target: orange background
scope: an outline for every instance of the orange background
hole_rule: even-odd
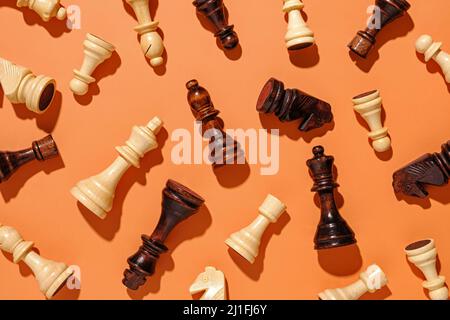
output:
[[[60,149],[61,158],[42,163],[34,163],[20,169],[8,182],[1,185],[0,222],[17,228],[26,239],[33,240],[44,257],[80,266],[82,273],[81,292],[64,290],[57,298],[102,299],[191,299],[188,290],[191,283],[207,264],[225,271],[231,299],[315,299],[322,289],[343,286],[357,279],[358,273],[374,262],[381,266],[389,278],[388,288],[364,298],[425,299],[420,272],[408,265],[403,249],[410,242],[428,237],[435,238],[442,266],[441,274],[450,276],[449,187],[431,188],[430,200],[397,199],[391,186],[393,172],[423,154],[440,150],[440,145],[449,139],[448,126],[450,91],[435,63],[425,65],[414,49],[415,39],[427,32],[450,52],[449,19],[450,2],[446,0],[411,1],[410,17],[404,17],[385,28],[368,60],[354,63],[345,44],[365,25],[371,0],[335,1],[304,0],[309,25],[315,33],[318,46],[289,55],[284,43],[286,24],[281,11],[282,1],[226,0],[230,23],[235,24],[242,48],[226,54],[216,46],[214,37],[199,21],[190,1],[152,1],[152,12],[160,23],[167,52],[167,66],[155,72],[144,59],[133,28],[138,23],[122,1],[103,1],[73,0],[62,3],[80,5],[82,12],[82,30],[67,31],[59,21],[44,23],[29,9],[18,10],[12,0],[0,3],[1,56],[41,74],[53,76],[57,80],[59,93],[47,113],[37,117],[21,105],[12,106],[0,89],[0,150],[18,150],[51,132]],[[193,118],[186,100],[185,82],[193,78],[207,88],[227,128],[280,128],[280,170],[276,176],[260,176],[260,165],[250,165],[250,174],[242,170],[215,175],[209,165],[174,165],[171,161],[171,131],[184,127],[193,133]],[[160,258],[155,275],[137,292],[129,292],[120,282],[127,258],[138,249],[141,233],[151,233],[160,215],[161,190],[169,177],[191,187],[208,201],[201,212],[178,226],[166,242],[171,251]],[[75,183],[105,169],[116,157],[114,146],[125,143],[134,124],[146,124],[156,114],[165,121],[165,130],[159,135],[161,147],[146,156],[140,169],[131,168],[118,186],[114,209],[104,222],[77,204],[69,191]],[[340,211],[357,234],[358,245],[320,252],[313,251],[313,238],[320,212],[310,191],[312,184],[305,162],[311,155],[312,146],[323,144],[327,153],[335,156],[338,173]],[[282,124],[272,117],[260,117],[255,110],[256,99],[265,81],[272,76],[284,81],[288,88],[298,88],[332,103],[335,125],[304,135],[296,130],[298,123]],[[288,212],[264,235],[260,255],[253,266],[229,251],[224,243],[228,235],[251,222],[267,193],[272,193],[288,205]],[[393,143],[393,153],[377,156],[368,142],[367,130],[352,108],[351,97],[375,88],[380,90]],[[82,41],[89,31],[115,44],[118,54],[100,66],[94,75],[99,80],[85,97],[74,98],[68,86],[74,68],[79,68],[83,59]],[[0,299],[43,299],[27,266],[13,264],[9,255],[0,255]]]

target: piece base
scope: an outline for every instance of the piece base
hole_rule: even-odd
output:
[[[93,201],[77,186],[75,186],[75,187],[71,189],[71,194],[82,204],[88,209],[100,218],[105,219],[108,213],[104,210]]]
[[[225,243],[231,248],[248,261],[252,264],[255,262],[255,257],[252,255],[245,249],[235,240],[231,237],[226,240]]]
[[[67,280],[74,272],[73,268],[68,267],[65,271],[62,272],[52,284],[45,294],[45,295],[47,299],[51,299],[65,284]]]

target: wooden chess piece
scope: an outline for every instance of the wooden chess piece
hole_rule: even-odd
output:
[[[314,185],[311,191],[316,192],[320,198],[321,216],[317,229],[314,240],[316,250],[326,249],[349,245],[356,243],[354,232],[340,214],[336,205],[334,197],[334,189],[340,186],[334,181],[333,170],[334,157],[324,155],[324,148],[321,146],[315,146],[313,150],[314,157],[306,162],[310,170],[310,173],[314,181]]]
[[[53,100],[56,89],[56,84],[55,80],[47,76],[42,75],[36,76],[27,68],[13,64],[13,63],[4,59],[0,58],[0,84],[3,89],[5,95],[11,103],[17,104],[24,103],[29,110],[35,113],[41,114],[47,110]]]
[[[219,39],[224,49],[233,49],[239,44],[239,40],[237,35],[234,29],[234,25],[228,25],[225,13],[225,8],[222,0],[194,0],[193,4],[196,8],[197,12],[201,14],[207,18],[211,23],[214,28],[215,37]]]
[[[286,205],[275,197],[269,194],[263,203],[259,208],[259,215],[250,225],[231,235],[225,242],[227,245],[251,263],[254,263],[259,253],[259,248],[262,236],[269,225],[276,222],[281,215],[286,211]]]
[[[204,272],[199,275],[191,286],[189,290],[191,295],[198,294],[196,293],[204,292],[200,299],[201,300],[226,300],[225,277],[223,272],[211,266],[207,266]]]
[[[150,64],[154,67],[162,65],[164,61],[163,57],[164,49],[163,40],[157,31],[159,23],[159,21],[153,21],[150,15],[149,0],[125,0],[133,9],[137,18],[139,25],[133,29],[140,35],[140,42],[142,50],[146,58],[150,59]]]
[[[27,7],[34,11],[47,23],[51,18],[55,17],[59,20],[63,20],[66,19],[67,15],[66,9],[60,5],[60,0],[17,0],[17,7]]]
[[[21,167],[27,163],[35,160],[40,161],[45,161],[55,157],[59,154],[56,144],[51,135],[49,135],[38,141],[33,141],[31,147],[20,151],[12,152],[5,151],[0,153],[0,183],[7,181],[17,169]]]
[[[123,284],[130,289],[136,290],[145,283],[146,278],[154,274],[156,264],[160,254],[167,252],[168,250],[164,243],[174,227],[184,220],[196,213],[203,204],[205,200],[193,191],[181,184],[172,180],[168,180],[163,191],[162,212],[158,223],[151,236],[143,235],[141,237],[143,244],[135,254],[128,258],[129,269],[124,270],[124,275]]]
[[[333,116],[330,104],[325,102],[297,89],[285,89],[283,83],[273,78],[267,81],[260,94],[258,99],[256,108],[259,113],[264,113],[269,114],[274,113],[283,123],[300,119],[301,123],[299,127],[300,131],[309,131],[313,129],[319,128],[333,120]]]
[[[385,274],[381,268],[375,264],[371,264],[364,272],[360,273],[359,279],[355,282],[343,288],[332,289],[328,289],[318,294],[320,299],[321,300],[357,300],[363,295],[368,292],[373,293],[379,290],[387,284],[387,278]]]
[[[125,172],[132,166],[140,168],[140,159],[148,152],[157,148],[158,145],[156,136],[164,123],[156,116],[145,126],[134,126],[130,137],[124,146],[116,147],[116,150],[119,154],[115,161],[105,170],[100,174],[79,182],[71,191],[72,195],[81,203],[100,218],[105,219],[107,214],[112,208],[116,187]]]
[[[353,40],[349,44],[348,46],[354,53],[363,58],[367,57],[371,49],[375,44],[378,33],[388,24],[400,17],[403,16],[410,7],[410,4],[405,0],[376,0],[373,19],[364,31],[359,31]]]
[[[24,241],[22,237],[16,229],[0,224],[0,249],[13,255],[13,262],[17,264],[22,261],[29,266],[36,278],[41,292],[45,295],[47,299],[51,299],[65,284],[67,280],[73,273],[73,269],[64,264],[42,258],[39,254],[32,250],[34,243],[30,241]]]
[[[84,95],[88,92],[89,84],[95,82],[95,78],[91,76],[95,69],[106,60],[110,58],[115,50],[115,47],[111,44],[94,35],[88,33],[83,43],[84,47],[84,58],[82,66],[80,70],[73,70],[74,76],[70,83],[70,88],[75,95]]]
[[[402,193],[409,196],[413,196],[423,198],[425,198],[429,195],[426,189],[426,185],[443,186],[448,183],[450,176],[450,141],[442,145],[440,153],[426,154],[402,168],[395,172],[393,176],[393,185],[395,193]]]
[[[388,135],[388,128],[383,127],[381,117],[382,107],[382,99],[378,90],[375,90],[359,95],[353,98],[354,110],[362,116],[369,126],[371,131],[368,135],[372,141],[372,145],[375,151],[380,152],[385,152],[391,148],[391,141]]]
[[[442,42],[434,42],[431,36],[427,35],[423,35],[416,41],[416,51],[420,53],[425,55],[425,61],[428,62],[432,59],[438,63],[441,68],[444,75],[447,83],[450,83],[450,54],[447,53],[441,50]]]
[[[405,250],[409,261],[419,268],[424,275],[426,279],[422,284],[423,287],[429,291],[429,295],[432,300],[448,300],[449,296],[448,288],[445,285],[445,277],[438,274],[436,263],[437,251],[435,247],[435,242],[432,238],[415,242],[407,246]]]
[[[309,28],[305,22],[301,14],[301,10],[305,7],[304,6],[303,2],[299,0],[284,0],[283,12],[288,14],[288,29],[285,38],[286,45],[289,50],[298,50],[306,48],[314,44],[315,40],[314,38],[314,34]]]

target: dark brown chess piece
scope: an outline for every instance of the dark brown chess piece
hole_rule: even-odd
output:
[[[349,245],[356,243],[355,234],[340,214],[335,203],[334,194],[334,189],[340,186],[334,181],[333,174],[333,169],[334,157],[324,155],[324,148],[321,146],[315,146],[313,150],[314,157],[306,162],[311,174],[314,181],[314,185],[311,191],[316,192],[320,198],[321,212],[321,216],[314,240],[316,250],[332,248]]]
[[[320,127],[333,120],[333,116],[330,104],[307,94],[297,89],[285,89],[283,83],[271,77],[266,83],[261,92],[257,102],[257,112],[269,114],[273,113],[278,117],[280,121],[285,122],[301,119],[299,130],[304,131],[308,131]]]
[[[224,5],[222,0],[193,0],[193,5],[197,8],[197,12],[205,16],[212,24],[214,28],[215,36],[221,41],[222,45],[225,49],[233,49],[238,45],[239,41],[233,25],[229,25],[226,18]]]
[[[363,31],[359,31],[353,40],[349,43],[348,47],[355,53],[362,58],[366,58],[369,52],[376,42],[376,37],[383,27],[400,17],[403,16],[410,7],[410,4],[405,0],[376,0],[373,20],[371,20],[370,25]],[[378,18],[374,15],[379,12],[380,17]],[[377,26],[377,18],[379,22]]]
[[[33,160],[44,161],[56,157],[59,153],[56,144],[51,135],[48,136],[40,140],[33,142],[31,147],[27,149],[19,151],[13,152],[0,152],[0,183],[7,181],[16,170],[20,167]]]
[[[423,198],[425,198],[429,195],[426,189],[426,185],[443,186],[449,182],[450,174],[450,140],[448,142],[442,145],[441,152],[432,154],[428,153],[399,170],[394,173],[393,178],[393,186],[396,193],[402,193],[409,196],[413,196]]]
[[[143,244],[135,254],[128,259],[129,269],[124,270],[124,275],[123,284],[130,289],[136,290],[145,283],[146,278],[154,274],[156,264],[160,254],[167,252],[168,250],[164,243],[174,227],[197,212],[204,202],[203,198],[185,186],[173,180],[168,180],[166,186],[163,190],[162,211],[159,221],[151,236],[143,235],[141,237]]]

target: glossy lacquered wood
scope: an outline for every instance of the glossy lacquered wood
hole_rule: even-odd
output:
[[[199,300],[226,300],[227,298],[226,292],[225,277],[223,272],[211,266],[206,266],[205,271],[198,275],[198,276],[190,287],[189,291],[191,295],[197,294],[203,292],[203,294]]]
[[[440,67],[445,77],[446,82],[450,84],[450,54],[441,50],[442,44],[441,42],[434,42],[431,36],[427,35],[423,35],[418,38],[416,45],[416,51],[419,53],[424,55],[426,63],[433,59]]]
[[[55,17],[59,20],[63,20],[67,18],[67,13],[65,8],[60,5],[60,0],[17,0],[16,7],[27,7],[34,11],[47,23],[51,18]]]

